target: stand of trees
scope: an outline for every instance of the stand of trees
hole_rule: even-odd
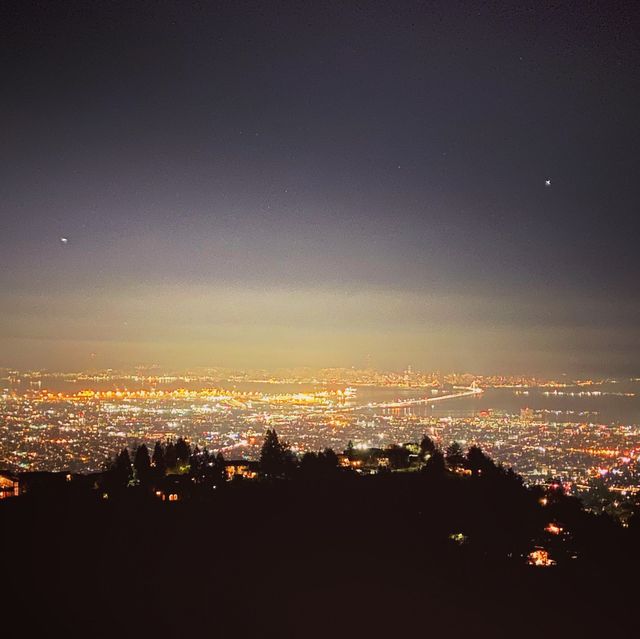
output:
[[[268,479],[281,479],[291,477],[296,469],[296,459],[290,449],[288,444],[280,441],[275,429],[267,429],[261,451],[260,456],[260,472],[262,477]]]
[[[112,459],[106,461],[102,488],[116,494],[130,487],[139,486],[150,489],[168,475],[187,475],[197,483],[209,483],[213,485],[221,485],[226,480],[225,461],[222,453],[212,454],[206,449],[200,450],[197,446],[192,448],[189,442],[181,437],[175,442],[169,440],[165,442],[156,441],[151,456],[146,444],[137,445],[130,456],[128,449],[124,448]]]
[[[110,463],[105,476],[113,483],[115,499],[99,499],[91,490],[72,494],[61,491],[42,499],[27,496],[0,502],[0,528],[6,536],[4,563],[8,595],[3,598],[4,614],[43,637],[60,630],[63,636],[74,636],[75,629],[90,637],[211,635],[211,631],[262,637],[391,636],[506,636],[495,628],[507,628],[510,635],[526,636],[538,620],[537,637],[550,630],[564,636],[591,636],[597,611],[604,611],[607,623],[633,609],[633,600],[625,602],[624,577],[637,572],[640,521],[636,516],[625,529],[608,516],[586,512],[578,500],[565,494],[560,483],[528,489],[517,474],[496,464],[477,447],[441,449],[429,438],[404,447],[417,457],[416,472],[392,472],[391,463],[404,464],[404,455],[395,448],[382,451],[390,463],[382,473],[360,474],[343,465],[360,461],[366,452],[351,446],[340,455],[329,449],[297,458],[272,429],[265,438],[256,481],[225,481],[225,458],[179,440],[121,450]],[[150,492],[156,481],[204,488],[176,507],[167,507]],[[533,566],[528,558],[533,554],[538,559],[548,558],[548,568]]]
[[[418,444],[366,450],[357,448],[350,442],[340,457],[330,448],[317,452],[307,452],[300,458],[293,454],[289,445],[280,439],[275,429],[267,429],[258,462],[248,462],[258,475],[254,485],[275,486],[282,485],[301,486],[341,484],[346,485],[358,478],[358,483],[376,481],[401,481],[400,476],[412,477],[411,481],[430,490],[435,499],[459,485],[466,486],[466,493],[485,492],[490,498],[472,507],[482,507],[494,513],[502,510],[509,503],[510,514],[504,515],[515,531],[533,515],[540,517],[539,503],[545,502],[545,518],[552,522],[559,522],[571,529],[584,528],[586,513],[578,499],[565,495],[561,483],[553,483],[548,490],[538,487],[528,488],[514,471],[496,463],[477,446],[471,446],[465,453],[459,443],[453,442],[444,451],[426,434]],[[100,485],[101,491],[116,499],[122,495],[149,494],[161,487],[167,493],[188,486],[184,496],[213,495],[211,490],[235,483],[227,481],[227,465],[243,465],[243,461],[227,462],[221,453],[215,454],[192,445],[182,437],[175,441],[155,442],[152,454],[144,443],[131,450],[123,449],[108,463]],[[566,536],[551,537],[555,555],[565,557],[576,549],[566,542]],[[640,514],[628,517],[630,529],[640,531]],[[600,521],[614,522],[605,508],[592,508],[603,517]],[[365,468],[363,462],[369,464],[365,469],[378,474],[360,476],[358,472]],[[530,529],[525,527],[528,533],[519,535],[521,540],[531,541]],[[407,469],[411,465],[416,472],[396,473],[391,471]],[[495,542],[495,537],[484,541],[489,545]],[[517,547],[518,552],[524,552],[524,543]],[[376,467],[378,461],[385,463]]]
[[[379,470],[407,469],[411,464],[409,446],[418,451],[417,460],[422,474],[431,477],[443,477],[451,473],[459,473],[488,478],[504,477],[517,478],[516,474],[496,463],[477,446],[471,446],[466,453],[458,442],[452,442],[443,452],[429,436],[424,435],[419,445],[392,445],[385,449],[356,449],[350,441],[342,454],[347,463],[342,465],[337,454],[329,448],[319,452],[306,452],[300,459],[292,452],[288,443],[281,441],[275,429],[267,429],[257,465],[259,478],[264,481],[294,480],[298,478],[309,479],[327,479],[348,473],[358,466],[358,461],[365,461],[374,466],[378,458],[385,459],[385,464],[380,466]],[[135,486],[151,487],[163,478],[170,475],[187,475],[196,483],[207,483],[218,486],[224,484],[226,477],[226,461],[221,453],[214,454],[205,449],[201,450],[183,438],[179,438],[175,441],[156,442],[151,454],[145,444],[138,445],[130,452],[126,447],[105,464],[104,487],[116,492]]]

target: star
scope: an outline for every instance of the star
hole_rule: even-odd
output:
[[[545,182],[545,186],[551,186],[551,181],[550,179],[546,179]]]
[[[64,237],[62,237],[61,236],[60,241],[63,244],[67,244],[68,242],[68,238]]]

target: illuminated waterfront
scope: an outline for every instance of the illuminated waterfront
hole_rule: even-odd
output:
[[[275,428],[297,454],[329,447],[341,452],[349,441],[360,447],[380,447],[417,441],[426,432],[444,447],[456,440],[466,447],[476,443],[499,462],[513,468],[532,484],[558,477],[569,486],[584,485],[593,478],[609,474],[614,480],[620,468],[634,468],[640,448],[638,381],[550,384],[535,380],[536,386],[513,386],[488,378],[467,378],[405,374],[382,385],[359,384],[359,378],[350,378],[351,385],[338,385],[335,380],[277,379],[254,381],[240,375],[162,376],[153,379],[110,373],[88,376],[21,374],[6,373],[0,403],[0,465],[13,470],[68,470],[80,472],[100,470],[106,458],[122,447],[180,437],[230,458],[257,459],[265,428]],[[617,488],[635,490],[635,474]],[[457,385],[461,382],[474,384],[474,391]]]

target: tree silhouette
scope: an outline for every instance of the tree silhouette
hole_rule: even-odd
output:
[[[216,486],[221,486],[225,484],[227,478],[226,471],[226,462],[224,457],[222,453],[218,452],[216,456],[212,466],[214,473],[213,477],[213,481]]]
[[[167,470],[172,470],[176,467],[178,462],[177,458],[176,447],[172,441],[168,441],[165,448],[165,452],[164,456]]]
[[[409,450],[402,446],[392,445],[385,451],[388,458],[390,467],[394,469],[409,467],[409,457],[410,453]]]
[[[280,442],[275,429],[267,429],[260,456],[260,469],[262,476],[270,478],[281,478],[287,476],[292,469],[293,462],[288,445],[284,444]]]
[[[425,434],[422,438],[420,445],[420,457],[424,460],[435,452],[437,451],[437,447],[433,440],[429,436]]]
[[[164,448],[160,441],[156,441],[152,457],[152,463],[155,470],[155,474],[160,477],[164,476],[166,472],[166,464]]]
[[[458,442],[454,441],[447,448],[445,454],[447,465],[452,469],[462,468],[464,465],[466,460],[461,446]]]
[[[177,441],[175,445],[175,450],[176,454],[177,464],[182,465],[186,465],[189,461],[191,454],[191,448],[188,442],[184,438],[180,437]]]
[[[208,454],[200,453],[197,445],[189,459],[189,475],[196,480],[201,480],[203,477],[205,467],[208,460]]]
[[[307,479],[325,480],[335,476],[339,469],[339,461],[337,456],[331,448],[327,448],[319,453],[311,452],[306,452],[303,456],[299,466],[301,476]]]
[[[445,459],[443,453],[436,449],[431,455],[424,466],[422,471],[425,476],[434,479],[443,477],[446,473],[446,468]]]
[[[300,471],[304,477],[308,477],[312,478],[318,475],[319,468],[319,464],[318,455],[313,452],[308,451],[304,453],[304,454],[300,462]]]
[[[346,447],[345,451],[344,451],[347,457],[350,461],[352,461],[354,456],[355,450],[353,443],[351,440],[349,440]]]
[[[132,478],[132,466],[128,449],[127,448],[123,448],[116,458],[114,469],[114,476],[116,483],[119,487],[126,487]]]
[[[146,484],[150,478],[151,462],[147,446],[143,443],[142,445],[138,446],[135,452],[133,464],[135,469],[137,478],[142,484]]]
[[[328,469],[338,470],[339,466],[339,461],[337,456],[333,449],[329,448],[325,448],[323,452],[318,455],[323,461],[324,466]]]
[[[491,458],[490,458],[477,446],[471,446],[467,452],[466,463],[467,467],[471,470],[474,475],[493,476],[499,472],[498,468]]]

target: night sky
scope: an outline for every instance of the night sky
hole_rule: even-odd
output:
[[[0,366],[70,369],[156,363],[166,368],[212,365],[251,367],[340,365],[545,374],[640,375],[640,255],[637,217],[640,212],[640,9],[638,3],[592,2],[228,2],[73,2],[4,0],[0,5],[2,91],[0,165]]]

